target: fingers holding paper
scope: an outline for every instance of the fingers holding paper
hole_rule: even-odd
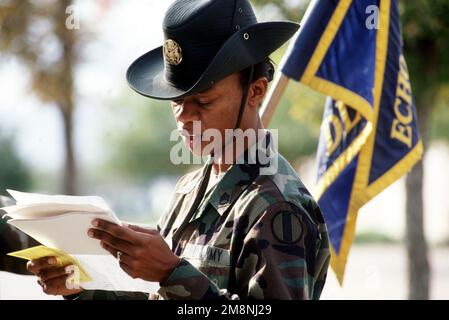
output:
[[[79,293],[83,291],[83,289],[73,284],[75,269],[75,267],[71,265],[63,266],[57,266],[57,261],[55,257],[43,257],[43,258],[32,260],[27,263],[27,270],[30,272],[35,274],[38,278],[38,282],[46,294],[53,295],[71,295]]]
[[[139,278],[148,281],[155,281],[160,282],[167,278],[179,262],[179,258],[172,252],[163,238],[156,230],[140,229],[134,226],[122,226],[106,221],[99,219],[95,219],[91,224],[95,227],[88,230],[88,235],[93,238],[100,240],[103,247],[114,256],[117,257],[117,252],[121,252],[120,257],[120,265],[123,270],[133,278]]]
[[[121,238],[114,233],[110,231],[109,232],[104,229],[90,229],[88,232],[89,237],[101,240],[101,244],[103,248],[108,249],[103,245],[106,245],[115,249],[118,251],[124,252],[130,254],[134,249],[134,245],[130,242]],[[99,225],[97,228],[101,228]]]
[[[57,263],[57,261],[55,257],[44,257],[42,258],[28,261],[26,267],[28,271],[37,275],[39,273],[44,270],[55,267]]]
[[[106,250],[113,256],[117,258],[118,261],[121,268],[128,274],[133,278],[138,278],[137,274],[134,274],[133,269],[131,266],[134,266],[135,260],[134,258],[122,251],[120,251],[110,246],[103,242],[101,242],[101,246]]]
[[[68,266],[51,268],[44,270],[40,271],[38,275],[39,279],[44,283],[45,283],[50,280],[58,278],[67,276],[73,272],[73,266],[69,265]]]
[[[42,276],[38,278],[38,282],[40,283],[42,287],[44,292],[49,295],[71,295],[82,292],[84,290],[73,283],[74,277],[74,266],[69,265],[69,266],[62,267],[49,270],[42,274]]]

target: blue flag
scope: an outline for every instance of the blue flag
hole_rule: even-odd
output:
[[[402,50],[402,40],[397,0],[324,0],[311,2],[303,20],[302,25],[282,64],[283,74],[329,96],[325,108],[317,156],[318,169],[317,186],[317,197],[328,227],[331,245],[331,265],[342,284],[348,254],[354,237],[358,210],[367,202],[412,168],[422,155],[422,148],[408,73]]]

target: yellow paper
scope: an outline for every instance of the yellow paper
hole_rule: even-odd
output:
[[[7,255],[28,260],[41,259],[39,258],[54,256],[57,260],[57,266],[60,267],[68,265],[75,265],[75,277],[71,278],[75,284],[79,284],[77,280],[78,278],[80,283],[93,281],[78,261],[74,258],[68,254],[61,250],[55,249],[41,245],[38,246],[10,253]]]

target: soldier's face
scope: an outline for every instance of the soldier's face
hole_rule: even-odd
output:
[[[203,92],[186,97],[182,99],[171,102],[172,109],[174,114],[178,129],[183,136],[185,142],[191,151],[197,155],[206,155],[210,153],[212,145],[225,147],[225,129],[234,129],[243,94],[240,79],[240,75],[236,73],[216,83],[209,89]]]

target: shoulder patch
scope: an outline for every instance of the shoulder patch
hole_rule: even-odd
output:
[[[275,239],[282,243],[289,244],[293,244],[298,242],[301,238],[303,234],[303,228],[302,223],[299,217],[294,213],[290,211],[283,211],[276,214],[273,218],[271,222],[271,227],[273,235]]]

